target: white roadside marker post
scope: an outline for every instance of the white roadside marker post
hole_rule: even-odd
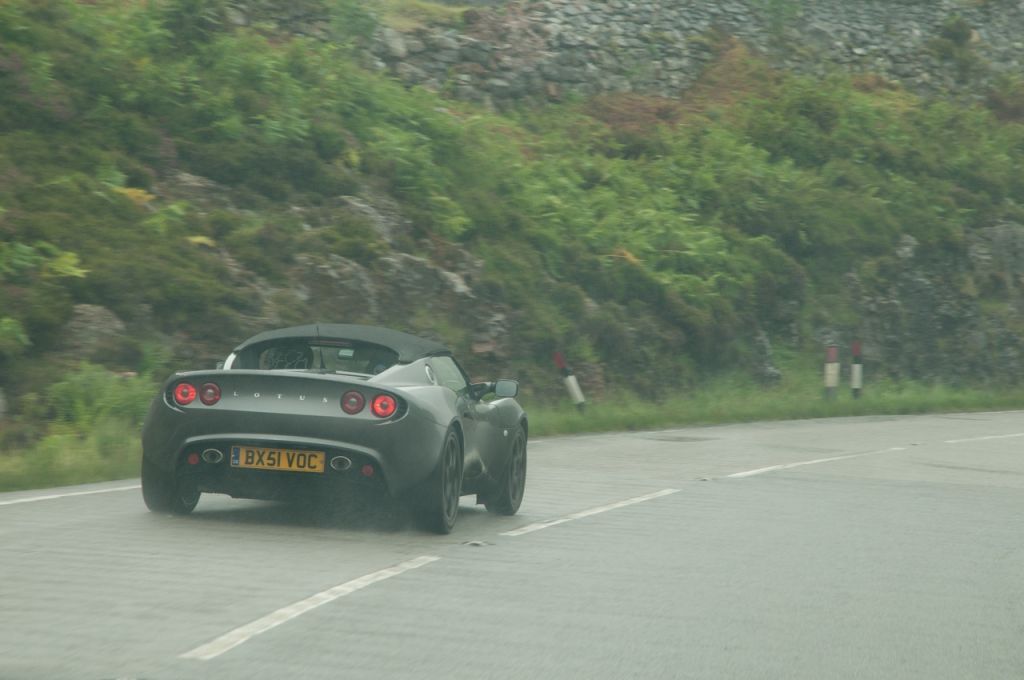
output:
[[[561,372],[563,376],[563,381],[568,392],[570,398],[578,410],[583,413],[585,409],[585,399],[577,379],[572,370],[567,364],[566,360],[561,352],[556,351],[553,355],[553,359],[556,366]]]
[[[836,392],[839,382],[840,366],[838,358],[838,347],[830,344],[827,348],[825,365],[824,366],[824,390],[826,400],[834,400],[836,397]]]
[[[859,399],[861,395],[863,383],[863,371],[861,347],[861,343],[858,339],[852,342],[852,353],[851,374],[850,378],[852,395],[854,399]]]

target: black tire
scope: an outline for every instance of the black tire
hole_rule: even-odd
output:
[[[451,532],[457,518],[462,486],[463,459],[461,442],[455,431],[451,428],[446,434],[439,461],[433,472],[420,489],[417,519],[422,528],[443,535]]]
[[[141,479],[143,499],[148,509],[153,512],[180,515],[186,515],[192,512],[198,503],[201,493],[195,484],[186,477],[175,477],[166,473],[143,456],[141,470]]]
[[[501,477],[493,488],[481,498],[487,510],[495,514],[510,516],[516,514],[521,505],[525,491],[527,466],[527,439],[523,427],[519,426],[513,439],[512,448]]]

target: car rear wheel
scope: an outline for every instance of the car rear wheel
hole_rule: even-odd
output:
[[[440,534],[449,534],[454,526],[458,512],[462,481],[462,447],[458,436],[454,430],[449,430],[446,435],[440,458],[436,467],[421,489],[417,518],[424,529]]]
[[[513,440],[512,448],[501,477],[493,489],[481,498],[488,511],[500,515],[514,515],[520,507],[525,491],[527,464],[526,435],[522,427],[518,427]]]
[[[175,476],[167,473],[144,457],[142,461],[141,476],[143,499],[148,509],[153,512],[168,513],[179,515],[185,515],[191,513],[196,506],[201,494],[195,482],[184,476]]]

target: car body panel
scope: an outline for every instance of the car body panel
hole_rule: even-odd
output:
[[[441,345],[389,330],[348,326],[324,326],[283,329],[256,336],[236,347],[234,354],[279,341],[332,342],[326,328],[358,329],[359,341],[398,338],[397,356],[408,363],[397,363],[374,375],[310,370],[274,370],[239,368],[230,358],[225,369],[176,373],[168,379],[152,403],[143,428],[143,457],[168,474],[193,474],[201,490],[254,498],[295,497],[341,481],[363,482],[362,465],[373,466],[372,481],[394,496],[403,496],[429,477],[437,465],[447,430],[456,429],[463,443],[464,494],[480,492],[499,479],[511,450],[511,435],[527,415],[512,397],[482,402],[469,389],[458,391],[436,383],[427,367],[431,357],[446,352]],[[322,473],[243,469],[229,465],[230,447],[237,445],[325,452],[328,461],[336,455],[351,459],[352,468],[341,471],[328,468]],[[184,406],[174,400],[173,389],[184,381],[198,388],[212,382],[220,388],[220,400],[208,406],[198,398]],[[394,397],[399,405],[394,415],[381,419],[369,411],[372,398],[382,394]],[[364,396],[366,405],[354,416],[341,409],[342,394],[355,390]],[[186,458],[210,448],[219,450],[226,459],[222,462],[189,464]],[[416,352],[429,353],[415,359]]]

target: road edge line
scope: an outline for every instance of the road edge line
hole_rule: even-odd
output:
[[[137,490],[141,488],[141,484],[122,486],[118,487],[56,494],[51,494],[40,496],[34,496],[0,501],[0,506],[5,506],[71,497],[91,495],[132,490]]]

